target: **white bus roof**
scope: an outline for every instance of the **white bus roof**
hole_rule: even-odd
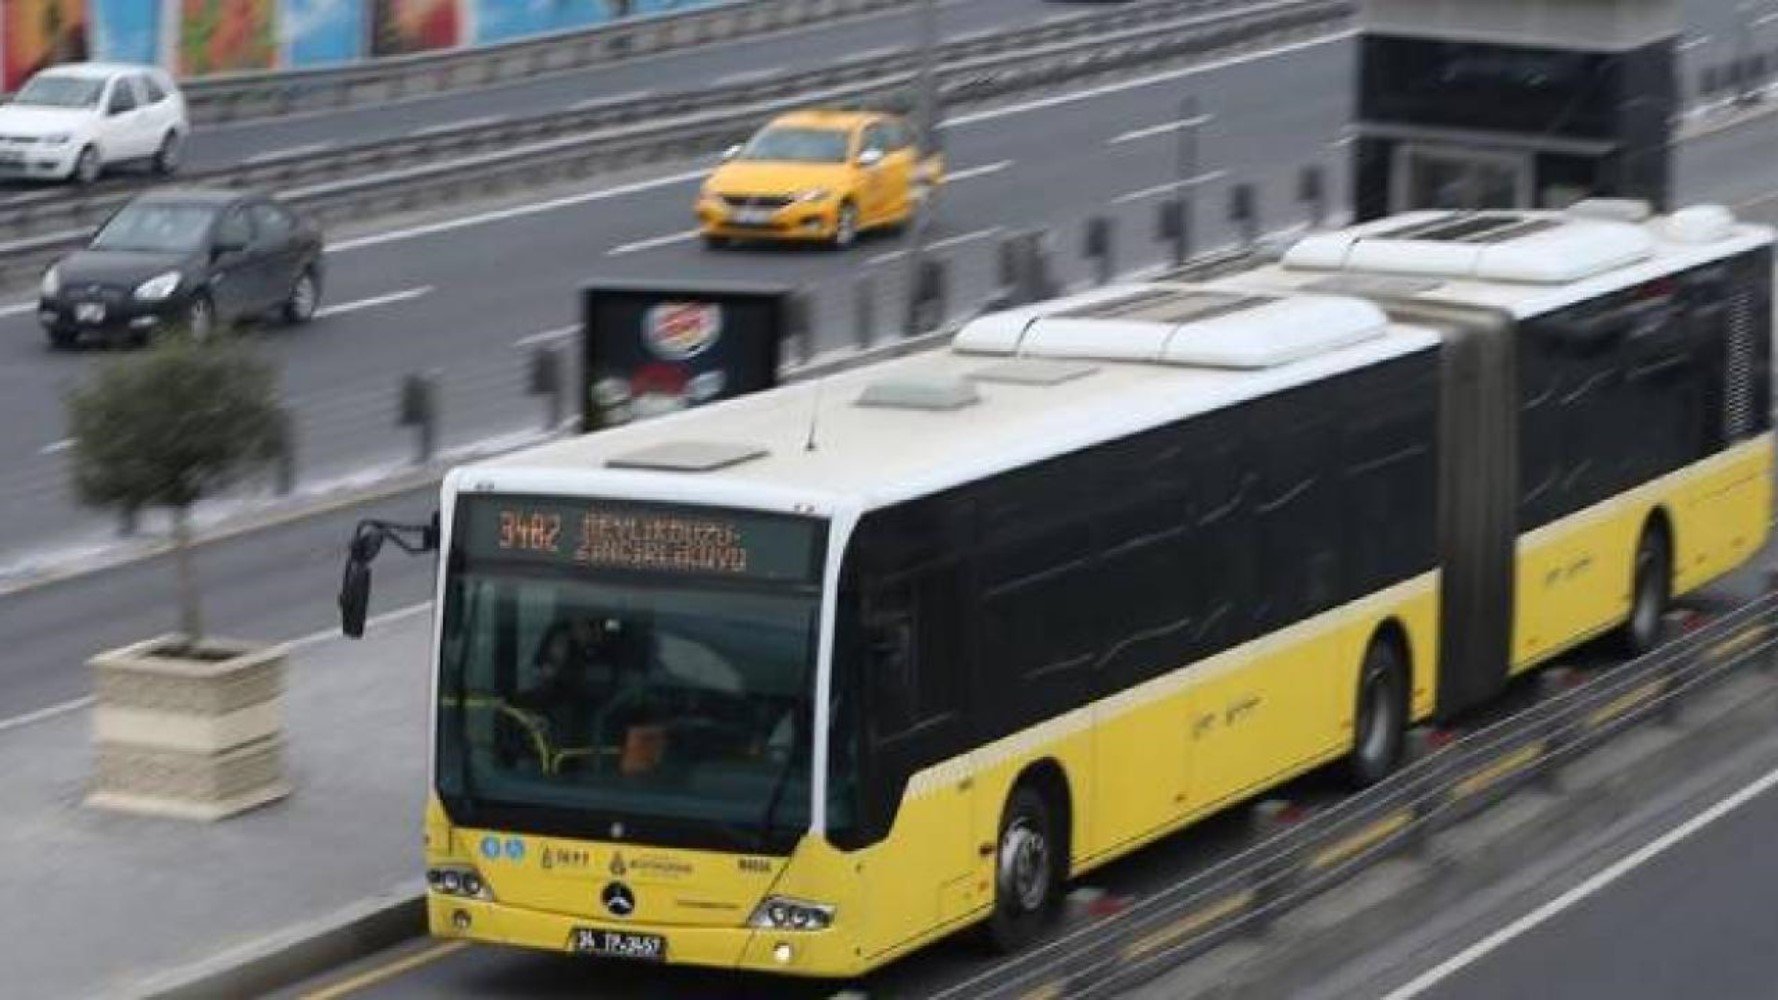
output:
[[[869,509],[934,492],[1105,441],[1434,346],[1438,335],[1429,329],[1388,323],[1379,309],[1361,300],[1323,296],[1240,295],[1183,285],[1120,285],[981,318],[966,326],[953,345],[516,453],[457,471],[449,483],[463,491],[613,496],[821,513]],[[674,471],[650,466],[706,467],[707,471]]]
[[[1737,222],[1726,210],[1711,205],[1685,209],[1668,216],[1640,218],[1625,202],[1583,203],[1567,211],[1415,212],[1304,238],[1288,250],[1281,263],[1245,272],[1217,284],[1236,289],[1359,295],[1496,308],[1520,318],[1545,314],[1566,306],[1772,244],[1770,228]]]

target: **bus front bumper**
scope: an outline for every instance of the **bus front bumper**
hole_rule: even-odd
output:
[[[505,905],[495,902],[428,893],[428,918],[431,935],[445,939],[473,941],[573,954],[579,931],[590,929],[640,935],[657,935],[664,940],[666,964],[735,969],[818,978],[843,978],[856,974],[861,965],[849,936],[837,929],[807,932],[768,931],[744,927],[657,925],[596,920]],[[635,961],[613,957],[613,961]]]

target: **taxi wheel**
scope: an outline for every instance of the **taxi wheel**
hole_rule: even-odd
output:
[[[850,202],[843,202],[839,208],[833,233],[830,242],[834,249],[847,249],[856,241],[858,233],[858,213],[856,207]]]

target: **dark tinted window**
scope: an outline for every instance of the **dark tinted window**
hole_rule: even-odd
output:
[[[168,95],[167,91],[161,86],[152,74],[139,77],[139,83],[146,98],[147,103],[158,103],[166,99]]]
[[[264,202],[254,204],[250,210],[259,241],[270,244],[281,244],[289,241],[295,226],[294,220],[287,211],[273,204]]]
[[[95,237],[92,244],[93,249],[125,251],[187,252],[201,248],[215,217],[215,210],[208,205],[171,203],[139,202],[127,206],[110,219]]]
[[[237,207],[230,210],[218,225],[215,239],[218,244],[245,247],[253,241],[254,229],[247,210],[243,207]]]
[[[114,82],[107,107],[108,112],[112,114],[121,114],[135,109],[138,103],[134,87],[129,77],[119,77]]]
[[[871,125],[864,130],[860,145],[860,151],[874,149],[886,152],[893,148],[890,144],[886,125]]]

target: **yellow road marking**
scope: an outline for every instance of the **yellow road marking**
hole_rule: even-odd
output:
[[[1657,696],[1664,689],[1665,680],[1656,680],[1625,694],[1590,714],[1587,721],[1589,728],[1597,728]]]
[[[1544,742],[1538,741],[1509,754],[1458,783],[1453,788],[1453,798],[1464,798],[1484,790],[1506,777],[1535,761],[1544,751]]]
[[[1315,870],[1333,866],[1343,862],[1384,840],[1409,825],[1413,819],[1411,811],[1401,810],[1373,824],[1368,828],[1320,851],[1308,862],[1308,869]]]
[[[1710,648],[1708,655],[1713,658],[1724,659],[1731,657],[1747,648],[1766,636],[1769,630],[1768,626],[1761,625],[1749,628],[1733,637]]]
[[[1064,995],[1065,985],[1060,981],[1053,981],[1042,985],[1022,995],[1020,1000],[1057,1000]]]
[[[1122,956],[1128,960],[1133,960],[1165,947],[1221,918],[1247,907],[1253,902],[1254,894],[1250,889],[1232,895],[1212,905],[1184,916],[1171,924],[1134,942],[1123,949]]]
[[[469,947],[470,941],[452,941],[436,944],[419,952],[405,956],[380,967],[374,968],[327,987],[304,995],[302,1000],[334,1000],[360,991],[441,959]]]

